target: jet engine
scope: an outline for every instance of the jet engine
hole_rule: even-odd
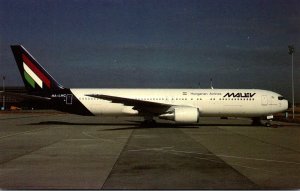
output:
[[[172,120],[176,122],[183,123],[197,123],[199,120],[199,113],[200,113],[198,108],[192,107],[175,107],[174,109],[166,113],[159,116],[159,118],[163,119]]]

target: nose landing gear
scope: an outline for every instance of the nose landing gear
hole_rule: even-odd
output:
[[[264,125],[261,121],[261,118],[260,117],[256,117],[252,118],[253,122],[252,120],[252,125],[255,126],[263,126],[263,125],[267,127],[271,127],[272,126],[272,122],[271,124],[273,117],[273,115],[265,117],[267,118],[267,122],[264,123]]]
[[[271,116],[267,116],[267,122],[265,124],[266,127],[271,127],[272,126],[271,122],[273,118],[273,115],[269,115]]]
[[[265,124],[266,127],[271,127],[271,121],[267,121]]]

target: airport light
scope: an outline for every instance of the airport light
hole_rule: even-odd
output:
[[[2,83],[3,87],[3,110],[5,110],[5,93],[4,95],[5,89],[5,76],[3,76],[2,80],[3,78],[3,85]]]
[[[295,50],[293,45],[289,45],[288,47],[289,51],[288,52],[292,57],[292,117],[294,120],[294,62],[293,64],[294,60],[294,54]]]

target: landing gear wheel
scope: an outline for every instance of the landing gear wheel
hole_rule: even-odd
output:
[[[156,124],[156,121],[154,120],[145,120],[141,123],[146,124]]]
[[[270,115],[265,118],[267,118],[267,122],[265,124],[266,127],[271,127],[272,126],[271,122],[273,118],[273,115]]]
[[[153,126],[157,123],[156,122],[153,118],[145,118],[145,119],[141,124],[145,126]]]
[[[271,123],[270,122],[266,122],[265,125],[267,127],[271,127]]]

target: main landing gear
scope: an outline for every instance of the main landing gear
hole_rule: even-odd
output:
[[[156,125],[156,121],[152,118],[154,117],[150,117],[146,116],[148,117],[144,117],[144,120],[141,124],[145,126],[152,126]]]

